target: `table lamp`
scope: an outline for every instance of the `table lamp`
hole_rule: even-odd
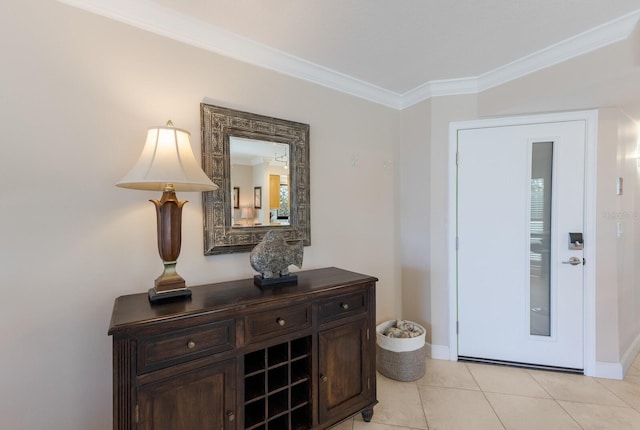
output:
[[[153,303],[163,300],[190,297],[192,291],[186,287],[185,281],[176,271],[176,265],[181,246],[181,225],[182,207],[188,200],[179,201],[176,196],[176,191],[211,191],[219,188],[212,182],[197,163],[190,144],[190,133],[174,127],[172,122],[168,121],[166,126],[156,126],[148,129],[146,142],[139,159],[132,169],[116,186],[133,189],[163,192],[161,200],[149,200],[155,205],[157,218],[157,237],[159,253],[164,265],[164,271],[155,281],[153,288],[149,289],[149,300]]]
[[[241,219],[245,220],[245,225],[249,225],[253,224],[253,221],[252,221],[255,217],[253,209],[249,207],[245,207],[241,208]]]

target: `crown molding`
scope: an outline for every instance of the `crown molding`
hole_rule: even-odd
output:
[[[506,83],[543,69],[550,67],[617,42],[627,39],[635,29],[640,19],[640,9],[536,52],[478,76],[474,77],[427,82],[402,95],[401,109],[435,96],[446,96],[466,94],[476,94],[486,90]]]
[[[478,88],[480,92],[546,68],[553,66],[628,38],[634,30],[640,19],[640,9],[591,29],[565,40],[486,73],[478,77]]]
[[[281,73],[398,110],[403,109],[432,97],[468,94],[475,94],[628,38],[640,19],[640,9],[510,63],[478,76],[447,80],[429,81],[403,94],[388,90],[286,53],[146,0],[57,0],[62,3],[88,11],[141,29],[244,62]]]
[[[379,104],[398,109],[402,106],[402,96],[396,93],[294,56],[175,11],[146,0],[58,0],[59,2],[75,7],[166,37],[234,59],[317,84]]]
[[[476,94],[479,92],[478,87],[478,79],[475,77],[464,78],[432,81],[427,82],[401,95],[401,103],[398,109],[403,109],[433,97],[469,94]]]

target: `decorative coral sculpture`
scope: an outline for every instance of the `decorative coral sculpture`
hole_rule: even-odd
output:
[[[261,274],[254,276],[254,280],[257,285],[262,286],[277,284],[293,284],[297,283],[297,276],[289,273],[289,266],[294,265],[299,268],[302,268],[303,254],[303,243],[300,241],[292,245],[287,244],[283,236],[275,230],[270,230],[266,234],[261,242],[253,248],[250,254],[250,263],[253,269]]]

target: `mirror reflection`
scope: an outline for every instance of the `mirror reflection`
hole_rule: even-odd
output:
[[[204,243],[204,255],[212,255],[251,251],[271,229],[277,228],[288,243],[300,241],[308,247],[311,243],[310,196],[310,176],[309,125],[202,103],[201,108],[202,160],[204,171],[219,186],[218,190],[203,193]]]
[[[230,166],[230,180],[233,193],[231,210],[232,228],[241,228],[265,226],[276,227],[289,225],[290,208],[289,197],[289,160],[290,149],[287,143],[263,141],[233,136],[229,136]]]

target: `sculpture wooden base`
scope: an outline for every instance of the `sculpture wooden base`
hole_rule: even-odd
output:
[[[297,275],[289,274],[291,275],[282,276],[275,278],[263,278],[262,275],[254,275],[254,284],[263,288],[265,287],[276,286],[297,285],[298,281]]]

